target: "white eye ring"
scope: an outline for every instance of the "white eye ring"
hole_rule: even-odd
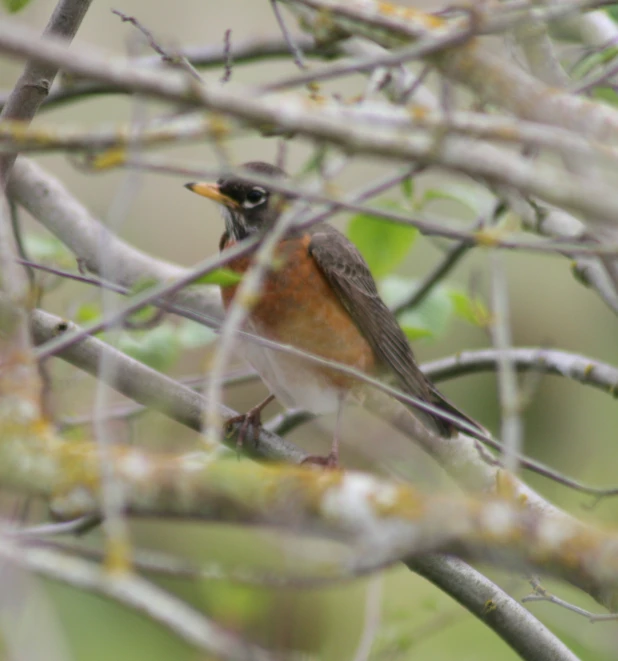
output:
[[[245,199],[241,205],[246,209],[250,209],[255,207],[263,203],[267,196],[267,191],[260,187],[253,187],[247,194]]]

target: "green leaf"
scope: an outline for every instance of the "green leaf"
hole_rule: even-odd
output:
[[[135,326],[146,325],[153,323],[160,312],[156,306],[150,305],[146,305],[128,315],[127,320]]]
[[[300,176],[305,176],[313,172],[320,172],[327,156],[328,156],[328,148],[323,144],[317,147],[312,153],[302,166],[299,172]]]
[[[618,106],[618,93],[614,89],[610,87],[603,86],[601,87],[597,87],[592,90],[592,94],[593,98],[603,101],[609,104],[614,106]]]
[[[31,0],[2,0],[3,4],[9,13],[15,13],[19,11],[28,5]]]
[[[239,273],[226,268],[219,268],[202,276],[194,281],[194,284],[218,285],[224,287],[231,286],[237,284],[241,281],[242,277]]]
[[[130,322],[136,325],[145,325],[154,320],[159,311],[157,307],[152,305],[145,305],[129,315],[127,318]],[[142,277],[135,282],[130,289],[130,295],[135,295],[148,290],[158,285],[159,283],[155,278],[147,277]]]
[[[418,234],[418,230],[414,227],[395,223],[373,216],[364,214],[360,214],[351,218],[347,228],[348,237],[357,247],[367,262],[374,276],[378,279],[389,273],[397,267],[409,252]]]
[[[168,322],[164,322],[152,330],[132,332],[125,332],[120,336],[118,344],[121,351],[134,358],[160,371],[166,370],[173,365],[179,356],[181,348],[177,338],[175,326]]]
[[[88,302],[79,306],[76,313],[76,322],[80,324],[86,324],[100,318],[101,314],[101,309],[99,304],[94,302]]]
[[[141,277],[134,283],[130,289],[130,294],[133,295],[140,293],[149,289],[155,286],[160,283],[154,278],[148,277]]]
[[[456,289],[451,289],[448,293],[453,304],[455,315],[476,326],[486,328],[491,322],[491,315],[488,309],[480,298],[476,297],[470,297],[466,292]]]
[[[414,194],[414,179],[410,176],[401,181],[401,188],[404,198],[409,201],[412,201]]]
[[[578,80],[584,77],[596,68],[606,64],[618,56],[618,48],[615,44],[601,51],[596,51],[586,55],[576,62],[572,69],[571,74],[574,79]]]
[[[75,267],[75,257],[66,247],[61,241],[54,236],[36,232],[24,234],[24,246],[27,256],[34,261],[49,264],[53,264],[63,267]]]
[[[195,349],[209,344],[216,339],[216,335],[213,330],[199,323],[189,320],[184,320],[177,326],[177,338],[181,346],[185,349]]]
[[[416,210],[423,210],[432,203],[438,201],[449,201],[454,202],[462,206],[476,217],[482,213],[486,213],[490,210],[493,203],[491,195],[479,187],[450,184],[448,190],[440,189],[429,189],[425,190],[422,196],[415,206]]]
[[[398,316],[398,320],[406,335],[412,340],[423,338],[435,338],[444,334],[453,315],[454,305],[446,288],[438,286],[413,309],[404,311]],[[396,307],[410,297],[417,285],[416,281],[400,277],[392,276],[380,281],[380,292],[389,307]]]
[[[606,8],[606,11],[611,18],[615,21],[618,22],[618,5],[611,5]]]

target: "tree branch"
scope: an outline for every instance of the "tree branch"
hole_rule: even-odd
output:
[[[29,57],[35,56],[82,75],[116,84],[129,90],[176,102],[189,103],[234,116],[259,126],[275,124],[281,129],[316,138],[364,153],[438,164],[446,168],[512,186],[527,194],[533,194],[551,203],[586,214],[589,223],[602,221],[603,227],[611,227],[618,214],[618,197],[613,187],[568,173],[543,163],[531,164],[529,160],[485,144],[477,144],[472,150],[469,141],[446,135],[437,150],[435,136],[421,135],[368,133],[364,127],[351,125],[346,111],[338,122],[316,109],[308,111],[304,100],[287,97],[256,98],[245,92],[232,91],[230,87],[198,86],[173,72],[155,72],[137,68],[129,61],[110,62],[107,57],[94,55],[90,49],[66,49],[50,40],[36,40],[30,31],[15,25],[7,27],[3,24],[0,28],[0,50]],[[545,108],[553,116],[578,116],[572,123],[564,122],[565,126],[576,130],[584,115],[579,106],[571,107]],[[609,113],[615,117],[618,133],[618,113],[600,104],[591,104],[602,115]],[[604,140],[607,136],[601,130],[596,137]],[[545,94],[550,99],[560,95]],[[538,121],[545,121],[543,117],[533,117]]]
[[[80,558],[71,557],[48,548],[25,546],[5,537],[0,538],[0,555],[5,562],[13,564],[55,581],[60,581],[76,588],[105,596],[144,615],[166,627],[180,638],[208,654],[232,661],[274,661],[274,656],[264,649],[247,642],[213,622],[178,598],[136,575],[129,574],[117,575],[110,574],[100,567]]]
[[[152,407],[180,423],[199,432],[206,400],[202,395],[120,352],[107,344],[91,337],[87,337],[61,351],[58,355],[75,366],[95,376],[99,376],[99,364],[106,359],[113,359],[117,367],[108,384],[126,396],[143,405]],[[244,442],[243,447],[250,455],[264,459],[300,463],[307,455],[291,443],[263,429],[255,443]],[[34,339],[37,344],[45,343],[51,339],[76,327],[71,323],[41,310],[32,312],[31,326]],[[227,434],[223,440],[236,450],[237,437],[241,424],[237,423]],[[225,421],[237,416],[238,412],[221,405],[218,412]]]
[[[535,348],[512,348],[507,351],[509,360],[518,371],[538,371],[574,379],[580,383],[598,388],[614,397],[618,395],[618,369],[610,365],[573,353],[553,349]],[[440,381],[489,370],[497,370],[498,353],[494,348],[474,351],[462,351],[453,356],[426,363],[422,368],[425,374],[433,380]]]
[[[459,559],[450,556],[438,555],[426,556],[421,555],[405,560],[405,564],[413,571],[425,578],[465,607],[484,624],[490,627],[500,635],[522,659],[533,661],[561,659],[559,661],[578,661],[578,658],[525,608],[483,575]]]
[[[28,62],[15,87],[8,98],[0,113],[0,120],[10,119],[28,123],[32,120],[41,104],[48,95],[58,70],[57,66],[51,63],[34,59]],[[45,36],[63,39],[70,43],[77,31],[90,5],[93,0],[60,0],[56,7],[44,32]],[[18,154],[14,153],[0,157],[0,181],[5,189],[8,175]]]

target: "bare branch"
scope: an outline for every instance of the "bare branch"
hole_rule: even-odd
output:
[[[529,160],[481,143],[471,150],[469,141],[445,138],[441,149],[437,150],[433,136],[392,136],[375,133],[369,136],[367,131],[343,121],[334,123],[327,117],[306,109],[306,103],[289,98],[251,98],[227,88],[198,87],[172,72],[153,72],[136,68],[130,63],[110,62],[104,57],[95,56],[89,49],[72,49],[71,54],[61,46],[46,40],[35,40],[30,31],[14,25],[7,27],[0,25],[0,50],[24,56],[40,57],[79,74],[117,84],[134,91],[181,103],[191,103],[236,116],[252,123],[275,124],[283,129],[319,138],[341,146],[352,146],[356,152],[403,158],[424,162],[435,162],[446,168],[516,187],[524,193],[536,195],[549,202],[586,214],[588,222],[603,221],[604,226],[612,226],[618,214],[618,197],[613,187],[561,171],[542,163],[532,165]],[[573,97],[578,102],[573,109],[552,106],[544,108],[552,117],[573,116],[574,122],[564,124],[575,129],[587,117],[579,103],[589,103]],[[603,127],[610,128],[614,118],[618,134],[618,115],[607,106],[592,103],[592,108],[604,117],[609,114],[613,120],[601,123]],[[559,99],[560,95],[543,93],[543,99]],[[595,133],[599,139],[605,139],[607,132],[599,130]],[[545,115],[532,118],[550,123]],[[541,99],[535,107],[543,104]]]
[[[555,604],[565,609],[587,618],[591,623],[600,622],[614,621],[618,619],[618,613],[600,614],[593,613],[564,600],[551,593],[544,588],[536,577],[530,579],[533,590],[531,594],[522,598],[522,603],[543,601]]]
[[[119,368],[107,384],[137,402],[153,408],[196,431],[200,431],[206,402],[203,396],[191,389],[129,357],[97,339],[87,337],[61,351],[58,355],[77,367],[98,377],[98,366],[106,355],[113,355]],[[244,449],[254,456],[272,460],[300,463],[307,455],[291,443],[263,429],[254,447],[247,443]],[[46,342],[74,327],[72,323],[38,309],[32,313],[32,331],[36,343]],[[235,449],[240,423],[226,435],[225,442]],[[224,420],[236,417],[239,413],[221,405],[220,414]]]
[[[520,412],[520,399],[516,372],[509,356],[509,350],[512,345],[512,338],[510,320],[510,309],[507,278],[503,261],[501,255],[495,252],[489,255],[491,274],[491,294],[493,322],[491,326],[492,340],[498,356],[498,389],[500,405],[501,427],[501,434],[503,449],[503,463],[506,469],[513,473],[517,473],[519,463],[518,458],[522,452],[523,440],[523,428]]]
[[[213,622],[178,598],[135,575],[114,575],[89,562],[47,548],[23,546],[6,538],[0,539],[0,555],[4,561],[13,564],[51,579],[88,591],[107,596],[163,625],[182,639],[206,653],[234,661],[271,661],[275,658],[270,653],[254,644],[248,643]]]
[[[115,468],[122,482],[129,511],[136,515],[199,517],[209,520],[260,523],[305,530],[354,542],[363,551],[357,562],[360,570],[370,557],[373,567],[378,558],[390,563],[410,554],[455,550],[467,557],[480,557],[509,566],[527,566],[557,575],[584,589],[610,607],[615,603],[618,578],[613,571],[617,546],[615,537],[544,508],[522,508],[519,495],[506,499],[484,497],[482,501],[471,501],[461,497],[423,496],[409,486],[382,481],[368,475],[309,469],[210,460],[204,453],[179,456],[145,454],[135,448],[111,447]],[[4,435],[0,450],[0,469],[3,484],[51,499],[55,514],[68,518],[100,511],[98,454],[91,444],[64,443],[49,432],[41,439],[28,423],[19,428],[12,421],[10,429],[3,424]]]
[[[478,571],[457,558],[437,555],[439,556],[418,556],[404,561],[408,567],[434,584],[458,602],[485,624],[491,621],[491,626],[524,660],[533,661],[560,659],[560,661],[579,661],[577,657],[544,626],[535,619],[529,612],[510,596]]]
[[[256,35],[240,41],[235,39],[231,53],[235,62],[239,64],[287,56],[290,52],[284,39],[280,35],[264,36]],[[126,90],[114,86],[88,81],[78,81],[65,85],[57,86],[52,89],[43,103],[42,109],[48,109],[60,104],[82,100],[93,95],[114,94],[125,94]],[[224,66],[229,59],[225,46],[205,45],[178,48],[178,55],[187,59],[196,67],[205,68]],[[334,54],[334,49],[323,45],[318,48],[311,37],[300,34],[297,39],[305,54],[313,56],[319,55],[328,56]],[[159,56],[141,56],[133,59],[136,66],[153,67],[161,67],[166,66]],[[5,105],[9,92],[0,92],[0,106]]]
[[[32,120],[38,109],[47,96],[57,73],[58,67],[52,63],[36,60],[30,60],[27,64],[14,89],[4,105],[0,114],[0,120],[10,119],[17,120],[27,123]],[[60,0],[57,5],[44,32],[45,36],[61,38],[70,43],[77,31],[90,5],[93,0]],[[0,181],[5,189],[8,176],[16,157],[16,152],[0,158]]]
[[[301,49],[297,44],[295,40],[290,33],[286,25],[285,21],[278,5],[278,0],[271,0],[271,6],[274,14],[283,36],[293,57],[293,59],[297,67],[301,69],[307,69],[307,66],[304,61],[304,57]]]
[[[118,10],[112,9],[112,12],[120,18],[122,22],[128,22],[134,26],[146,39],[149,46],[162,57],[163,61],[167,63],[180,68],[187,72],[194,79],[201,82],[202,78],[198,71],[193,66],[186,57],[176,54],[171,54],[158,43],[151,31],[146,28],[136,17],[129,16]]]
[[[616,398],[618,391],[618,368],[584,356],[564,351],[539,347],[531,348],[511,348],[507,353],[515,368],[520,371],[533,370],[573,379],[580,383],[598,388]],[[475,351],[463,351],[453,356],[434,361],[423,365],[423,370],[432,380],[439,381],[484,371],[497,369],[498,354],[493,348]]]

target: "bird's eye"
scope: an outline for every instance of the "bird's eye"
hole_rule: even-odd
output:
[[[258,187],[253,187],[247,194],[243,206],[247,208],[251,208],[256,206],[260,204],[265,200],[267,196],[267,192],[262,188]]]

